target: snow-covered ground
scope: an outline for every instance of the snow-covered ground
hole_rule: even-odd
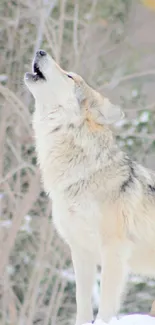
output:
[[[134,314],[136,315],[130,315],[124,316],[119,319],[113,318],[109,324],[107,325],[155,325],[155,317],[153,317],[146,315]],[[100,320],[96,320],[94,324],[95,325],[106,325],[108,324]],[[82,324],[85,325],[93,325],[90,323],[86,323],[88,324]]]

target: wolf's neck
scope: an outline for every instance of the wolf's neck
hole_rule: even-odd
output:
[[[106,127],[101,131],[92,132],[86,124],[82,123],[78,127],[72,123],[64,125],[60,125],[51,119],[35,117],[33,123],[36,140],[36,149],[39,163],[43,176],[45,187],[47,191],[50,191],[58,186],[62,188],[65,187],[68,182],[73,183],[77,181],[81,178],[87,178],[87,177],[101,168],[108,166],[113,163],[116,151],[118,151],[111,130]]]

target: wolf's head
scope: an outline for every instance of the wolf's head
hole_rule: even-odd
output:
[[[25,73],[25,83],[34,97],[37,105],[47,112],[54,110],[61,114],[63,111],[64,120],[70,123],[83,120],[90,120],[97,125],[112,124],[119,120],[123,117],[123,113],[119,107],[114,105],[106,98],[102,96],[88,85],[86,83],[80,76],[74,73],[65,71],[44,51],[40,50],[36,54],[32,64],[33,73]]]

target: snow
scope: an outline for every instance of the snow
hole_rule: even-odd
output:
[[[5,220],[0,221],[0,227],[9,228],[12,226],[12,221],[9,219]]]
[[[145,123],[149,121],[149,113],[150,112],[146,111],[142,113],[140,117],[140,122],[141,122]]]
[[[114,318],[109,322],[108,325],[151,325],[155,325],[155,317],[153,317],[146,315],[134,314],[136,315],[132,315],[124,316],[119,319]],[[107,325],[107,324],[108,323],[102,322],[104,321],[98,319],[98,320],[95,321],[94,325]],[[90,323],[86,323],[88,324],[82,324],[85,325],[93,325]]]
[[[30,234],[32,233],[31,223],[32,217],[30,215],[26,215],[24,218],[24,222],[20,229],[22,231],[24,231]]]
[[[134,98],[138,96],[138,90],[137,89],[133,89],[131,93],[131,96]]]

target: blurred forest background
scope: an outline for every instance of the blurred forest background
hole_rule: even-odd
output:
[[[0,325],[61,325],[74,324],[75,302],[75,281],[68,247],[58,237],[52,225],[51,204],[45,194],[40,181],[40,174],[37,166],[31,122],[34,101],[24,85],[23,80],[23,74],[31,69],[31,60],[36,50],[41,48],[51,53],[66,70],[78,72],[86,79],[88,83],[110,98],[113,102],[122,105],[126,114],[125,119],[116,125],[116,133],[119,146],[134,158],[150,168],[155,169],[155,15],[155,0],[60,0],[0,0],[0,7]],[[126,298],[120,313],[141,312],[148,312],[155,295],[155,281],[135,276],[131,276],[128,283]],[[96,311],[98,301],[99,285],[98,274],[93,292],[93,302]]]

